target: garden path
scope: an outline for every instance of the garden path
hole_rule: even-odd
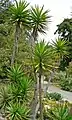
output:
[[[56,92],[61,94],[64,100],[66,100],[70,102],[72,102],[72,92],[65,91],[60,89],[60,88],[55,86],[55,85],[50,84],[48,88],[47,92]]]

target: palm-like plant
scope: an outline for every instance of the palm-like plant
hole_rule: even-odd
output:
[[[61,40],[60,38],[58,39],[54,42],[53,40],[53,44],[52,44],[55,52],[59,58],[59,63],[60,65],[60,60],[64,58],[62,57],[66,55],[67,56],[68,55],[67,50],[67,42],[65,40]]]
[[[41,8],[37,5],[34,6],[36,7],[32,7],[31,10],[31,20],[32,30],[32,34],[35,41],[38,39],[36,39],[38,35],[38,32],[43,33],[45,33],[46,28],[47,30],[47,25],[49,21],[50,17],[48,14],[49,10],[44,11],[44,6],[41,7]]]
[[[60,56],[61,58],[63,54],[64,56],[67,52],[66,53],[67,48],[66,43],[68,43],[64,40],[61,40],[60,38],[58,39],[54,42],[53,40],[53,45],[56,51]]]
[[[31,27],[31,33],[30,38],[31,36],[30,40],[31,38],[31,48],[32,52],[31,53],[31,58],[33,64],[33,55],[34,49],[33,49],[35,45],[35,41],[37,41],[38,33],[45,33],[46,29],[47,29],[47,25],[49,21],[50,16],[48,14],[49,11],[48,10],[44,11],[44,6],[40,7],[37,5],[34,6],[36,7],[31,7],[31,11],[30,14],[31,12],[30,17],[31,25],[30,23]],[[35,70],[34,64],[33,66],[35,79],[36,83],[35,81],[35,87],[34,96],[33,100],[34,100],[32,103],[36,104],[31,106],[34,106],[32,107],[33,111],[32,115],[33,113],[33,117],[35,112],[36,111],[34,111],[36,107],[36,105],[38,101],[37,97],[38,95],[37,86],[37,82],[36,78],[37,80]],[[34,120],[35,118],[32,119]]]
[[[39,71],[39,68],[41,64],[42,70],[46,70],[44,69],[49,65],[47,64],[51,62],[47,61],[51,59],[52,51],[49,45],[44,43],[44,41],[40,41],[42,42],[36,44],[34,55],[35,65],[36,63],[35,67],[37,72]]]
[[[48,61],[50,60],[50,56],[52,53],[50,51],[50,47],[49,49],[48,44],[43,43],[45,42],[39,42],[41,43],[37,43],[35,49],[34,56],[35,64],[36,72],[40,73],[39,74],[39,94],[40,108],[40,120],[43,120],[42,105],[42,92],[41,81],[41,77],[43,73],[43,70],[47,69],[45,68],[48,67]]]
[[[28,21],[29,13],[28,8],[27,8],[29,4],[25,1],[20,0],[18,3],[17,0],[15,0],[15,2],[14,6],[11,7],[10,10],[11,15],[10,20],[13,24],[14,23],[16,28],[15,29],[15,37],[13,49],[13,53],[11,63],[12,65],[14,62],[16,53],[18,52],[18,43],[20,31],[20,28],[22,24],[26,27],[27,27],[29,22]]]
[[[8,120],[29,120],[30,119],[30,115],[29,112],[30,114],[30,109],[29,109],[26,107],[17,103],[16,104],[12,103],[11,102],[10,106],[7,107],[7,114],[6,112]]]

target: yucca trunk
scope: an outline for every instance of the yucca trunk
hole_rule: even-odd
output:
[[[36,116],[37,112],[36,114],[37,111],[36,110],[38,102],[38,77],[36,75],[35,66],[33,66],[34,72],[35,85],[34,90],[34,94],[33,99],[31,105],[31,116],[32,114],[31,120],[36,120]],[[30,37],[31,41],[31,51],[32,49],[31,53],[32,51],[31,58],[31,59],[33,63],[33,58],[32,57],[34,56],[32,56],[34,52],[35,43],[37,40],[37,29],[34,29],[31,35],[31,39]]]
[[[37,78],[35,68],[34,64],[33,66],[34,78],[35,82],[34,89],[34,94],[33,99],[30,106],[31,106],[31,120],[36,120],[36,108],[38,101],[38,93],[37,82]],[[31,47],[31,59],[33,65],[33,56],[35,44],[34,38],[31,36],[31,43],[30,41]]]
[[[37,87],[37,83],[35,82],[34,94],[33,99],[31,103],[31,120],[36,120],[36,116],[37,112],[36,114],[36,109],[38,102],[38,92]]]
[[[34,73],[34,78],[35,82],[34,87],[34,94],[33,98],[31,102],[31,106],[30,104],[31,108],[30,106],[31,110],[31,120],[36,120],[36,116],[37,112],[36,114],[36,109],[38,101],[38,96],[37,83],[37,78],[35,70]]]
[[[19,33],[20,27],[18,22],[16,25],[15,36],[13,48],[12,58],[11,61],[11,65],[13,65],[15,61],[15,58],[18,52],[18,43],[19,37]]]
[[[36,40],[37,42],[38,32],[37,34],[37,29],[34,29],[32,35],[35,43]]]
[[[42,88],[41,83],[42,71],[41,67],[40,66],[39,75],[39,97],[40,109],[40,120],[43,120],[43,112],[42,99]]]

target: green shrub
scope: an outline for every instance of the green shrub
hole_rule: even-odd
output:
[[[72,91],[72,77],[68,76],[70,77],[65,78],[65,80],[62,80],[60,83],[61,88],[64,90],[68,91]]]
[[[6,114],[6,118],[10,120],[29,120],[30,118],[30,109],[23,105],[21,105],[18,103],[11,103],[7,108]]]
[[[68,104],[62,104],[60,103],[55,106],[50,108],[51,109],[44,110],[44,120],[48,119],[51,120],[72,120],[72,117],[69,113],[69,109],[67,105]]]
[[[47,93],[46,97],[50,100],[51,99],[58,101],[62,99],[62,98],[61,94],[55,92],[53,93]]]
[[[6,114],[7,114],[7,118],[10,120],[12,119],[13,120],[28,120],[29,118],[29,111],[31,110],[25,109],[28,107],[29,109],[29,103],[31,102],[33,95],[32,97],[33,84],[32,79],[31,79],[27,76],[24,75],[23,71],[22,71],[20,66],[16,65],[17,66],[13,66],[9,71],[8,69],[8,74],[9,80],[8,84],[4,86],[0,89],[0,111],[6,118]]]
[[[55,78],[55,79],[59,81],[59,85],[61,86],[61,89],[68,91],[72,91],[72,76],[69,72],[68,74],[68,69],[65,69],[67,70],[63,72],[61,71],[58,73],[56,73]]]

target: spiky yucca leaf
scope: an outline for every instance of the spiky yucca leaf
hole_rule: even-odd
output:
[[[28,26],[29,20],[28,22],[29,12],[28,8],[29,2],[28,4],[25,0],[23,1],[24,0],[19,0],[19,2],[16,0],[15,1],[14,7],[13,5],[10,9],[11,16],[10,20],[14,23],[18,22],[19,26],[22,22],[24,25],[24,26]]]
[[[41,42],[36,44],[34,55],[35,64],[36,70],[37,71],[38,71],[41,64],[42,69],[44,70],[48,67],[50,67],[48,65],[50,64],[52,55],[52,51],[49,45],[44,43],[42,40]]]
[[[30,113],[30,109],[29,109],[26,107],[17,103],[13,104],[15,103],[11,103],[7,108],[7,118],[10,120],[29,120]]]
[[[55,41],[53,41],[52,46],[53,44],[54,51],[61,57],[64,55],[68,55],[67,48],[67,42],[64,40],[58,39]]]
[[[11,67],[9,71],[8,69],[8,76],[11,82],[17,83],[21,80],[19,79],[24,76],[24,74],[22,70],[21,71],[21,66],[20,66],[16,64],[16,65]]]
[[[30,16],[31,20],[31,24],[33,29],[33,36],[35,41],[38,34],[38,32],[43,33],[45,33],[45,30],[48,28],[47,25],[50,21],[50,17],[52,17],[48,15],[49,11],[49,10],[44,11],[44,6],[40,7],[37,5],[34,6],[36,7],[32,7],[31,10],[31,18]]]
[[[0,91],[0,109],[1,109],[5,112],[6,107],[8,106],[10,101],[11,101],[11,97],[7,88],[7,86],[6,88],[5,86],[1,88]]]

